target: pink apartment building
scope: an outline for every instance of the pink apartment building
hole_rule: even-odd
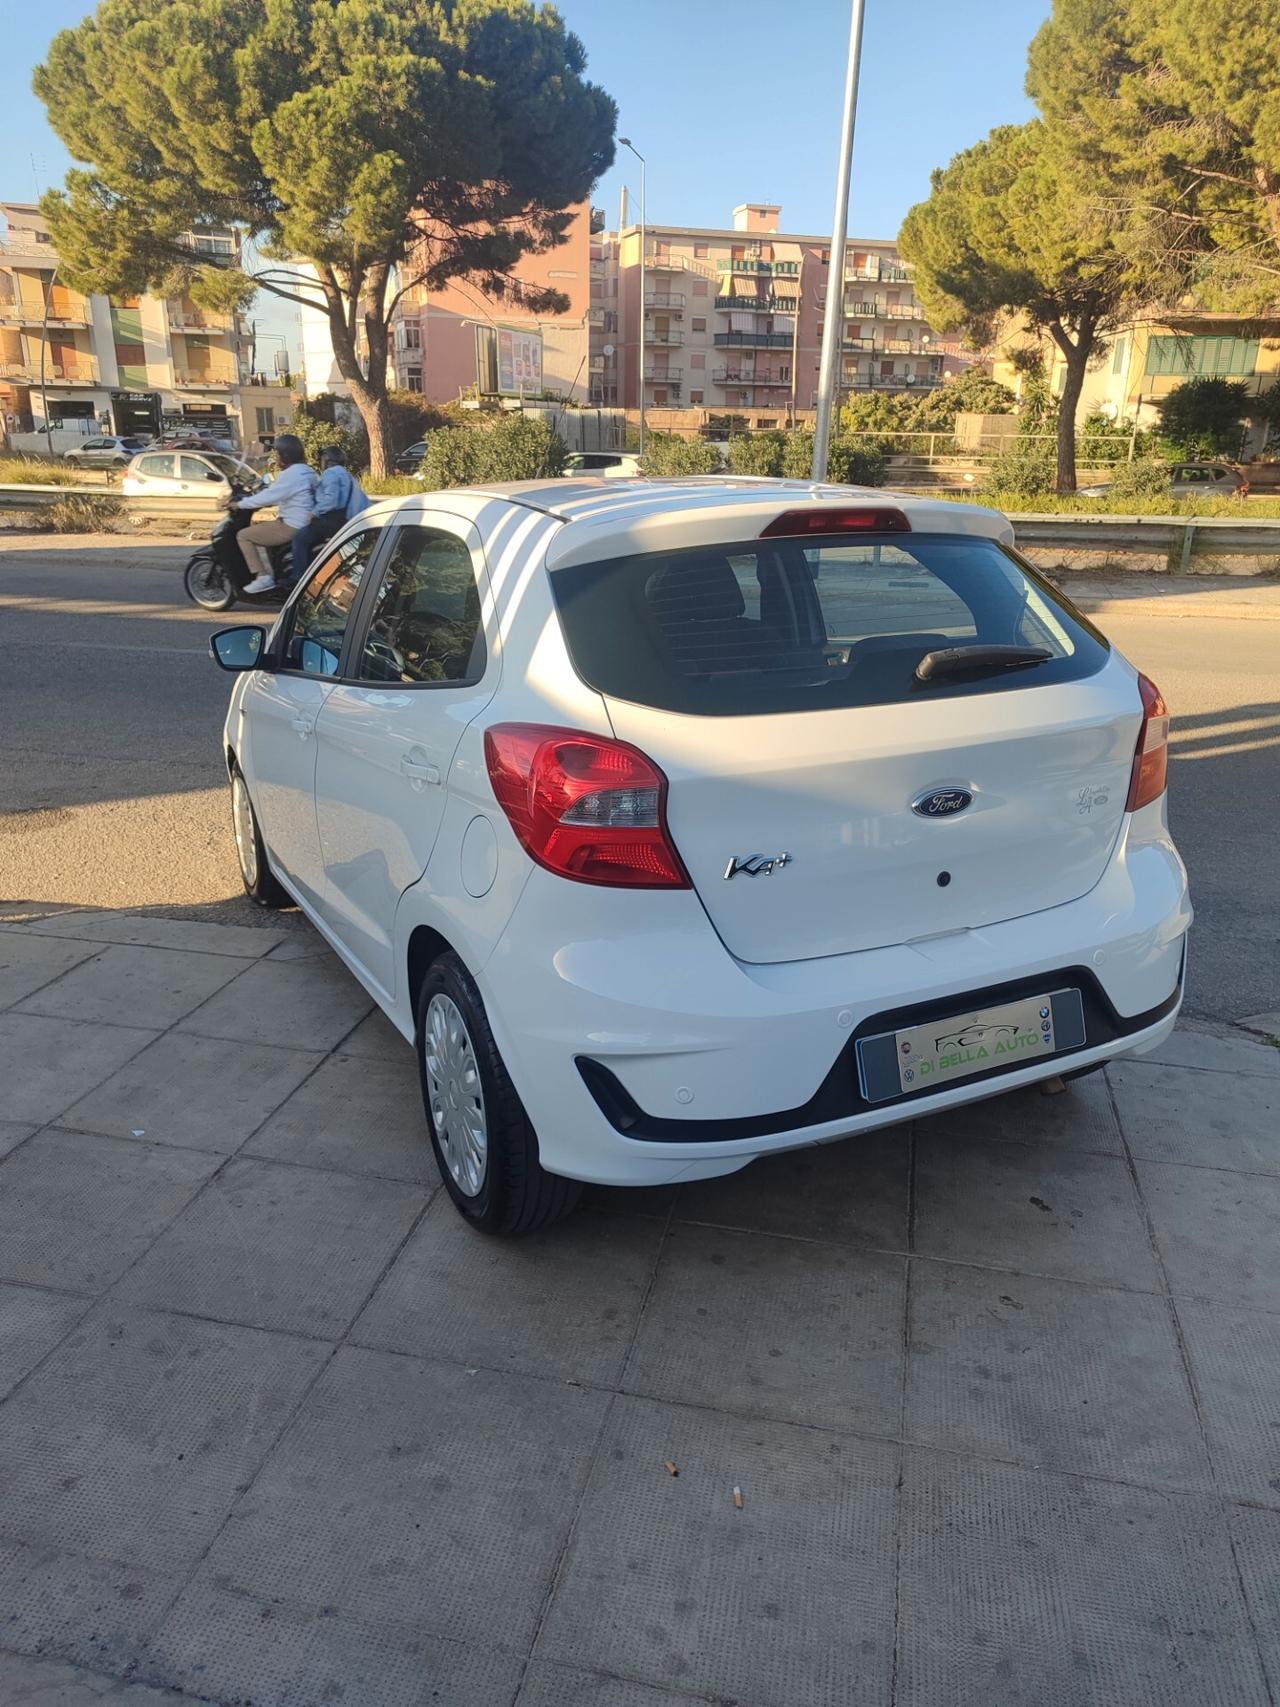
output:
[[[589,403],[637,407],[643,383],[646,408],[765,410],[794,417],[814,409],[823,326],[831,298],[829,240],[781,233],[779,205],[749,202],[734,209],[732,229],[649,226],[644,237],[644,301],[641,305],[641,231],[635,224],[591,236],[590,369]],[[841,390],[915,392],[933,388],[969,364],[956,341],[941,338],[929,327],[892,241],[850,240],[835,304],[843,322]],[[644,317],[644,373],[640,371],[641,313]]]

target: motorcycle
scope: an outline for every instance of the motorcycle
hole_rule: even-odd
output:
[[[244,591],[253,575],[244,561],[237,537],[243,528],[251,525],[254,512],[234,507],[249,489],[233,483],[227,513],[215,527],[209,541],[194,553],[186,566],[184,581],[186,592],[195,604],[212,611],[226,611],[238,602],[253,606],[279,608],[292,590],[291,571],[291,546],[287,543],[265,548],[276,577],[276,585],[267,591],[251,595]]]

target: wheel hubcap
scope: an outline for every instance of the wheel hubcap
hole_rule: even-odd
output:
[[[245,784],[238,774],[233,780],[233,821],[236,845],[242,875],[247,886],[252,889],[256,883],[258,874],[258,858],[252,811]]]
[[[438,1144],[453,1181],[466,1196],[477,1196],[484,1182],[487,1163],[487,1129],[482,1088],[472,1042],[460,1009],[448,995],[436,994],[429,1003],[424,1024],[424,1061],[431,1113]]]

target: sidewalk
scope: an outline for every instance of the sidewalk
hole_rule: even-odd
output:
[[[1242,1031],[1182,1027],[1159,1057],[1118,1065],[1055,1096],[1027,1092],[676,1191],[596,1192],[569,1223],[511,1246],[471,1234],[440,1191],[424,1132],[413,1055],[309,931],[252,930],[120,914],[61,914],[0,928],[0,1701],[154,1707],[174,1698],[259,1707],[713,1707],[1051,1707],[1081,1703],[1261,1707],[1280,1683],[1280,1468],[1275,1447],[1280,1388],[1280,1049]]]
[[[1183,618],[1280,621],[1280,580],[1260,577],[1191,575],[1177,576],[1138,572],[1121,573],[1050,573],[1050,577],[1082,610],[1091,615],[1123,614]]]

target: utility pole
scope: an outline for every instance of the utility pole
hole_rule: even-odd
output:
[[[851,23],[833,226],[828,272],[827,296],[811,477],[817,482],[826,480],[831,427],[843,341],[843,292],[849,194],[863,23],[863,0],[852,0]]]
[[[639,453],[643,458],[646,436],[645,405],[645,366],[646,346],[645,323],[646,250],[647,234],[646,224],[647,208],[646,161],[628,138],[619,137],[619,142],[633,153],[640,163],[641,171],[640,252],[640,274],[639,283],[640,305],[639,338]]]
[[[47,396],[46,379],[46,364],[48,345],[48,327],[53,289],[57,278],[58,266],[55,264],[46,287],[43,306],[40,369],[40,386],[47,448],[49,456],[53,456],[52,433]]]

